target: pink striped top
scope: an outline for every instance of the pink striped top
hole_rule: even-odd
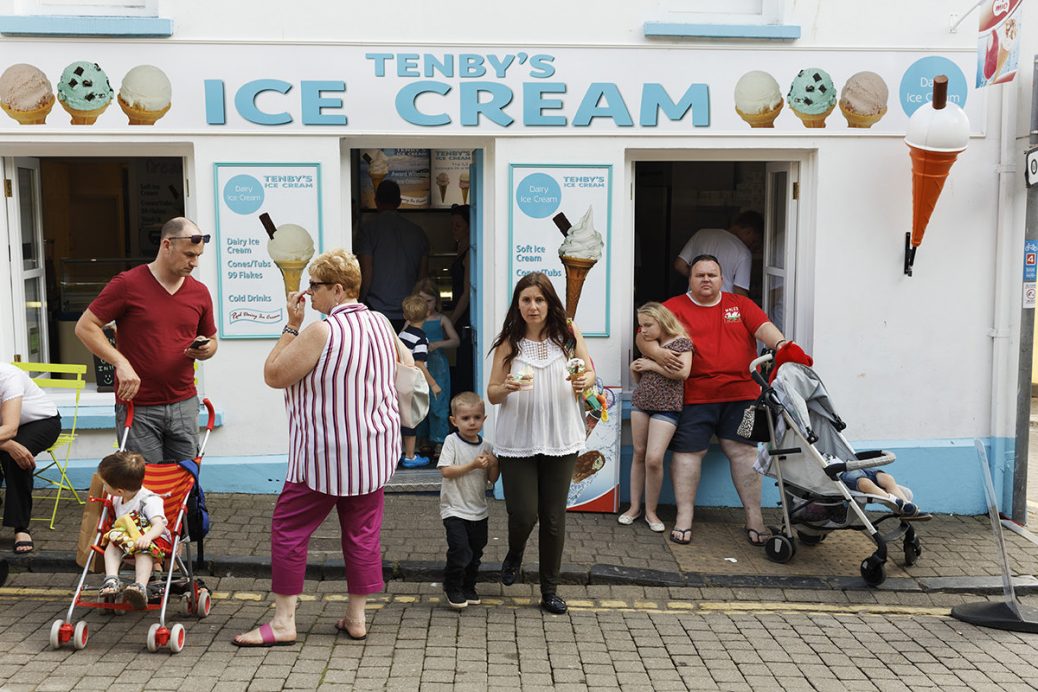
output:
[[[289,421],[289,460],[286,481],[304,484],[317,492],[337,496],[354,496],[375,492],[389,482],[401,454],[400,418],[395,383],[396,361],[396,342],[388,322],[358,302],[335,307],[326,320],[330,332],[326,346],[313,370],[298,382],[286,389],[285,398]]]

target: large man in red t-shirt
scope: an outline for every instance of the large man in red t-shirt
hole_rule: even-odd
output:
[[[664,302],[686,329],[695,349],[691,371],[684,384],[684,408],[670,447],[673,454],[672,475],[678,514],[670,540],[682,544],[690,542],[695,497],[700,479],[702,461],[713,435],[717,435],[722,450],[729,459],[732,478],[745,510],[747,538],[752,545],[764,545],[766,533],[760,509],[761,481],[753,466],[756,454],[755,444],[739,435],[737,429],[748,404],[759,396],[760,389],[749,376],[748,365],[755,358],[756,339],[773,349],[785,343],[783,336],[756,304],[747,297],[722,291],[722,267],[713,255],[699,255],[690,264],[689,292]],[[643,353],[669,369],[680,369],[680,360],[673,353],[639,337],[636,344]]]
[[[111,280],[80,318],[76,326],[76,335],[93,354],[114,365],[116,380],[116,410],[117,430],[122,431],[126,418],[126,405],[120,402],[134,401],[134,417],[126,447],[140,453],[151,463],[192,458],[197,454],[198,401],[194,381],[194,361],[210,359],[217,351],[216,333],[211,296],[205,286],[190,276],[211,237],[203,234],[191,220],[179,217],[170,220],[162,227],[159,251],[154,261],[119,274]],[[112,347],[102,330],[103,325],[115,320],[117,347]],[[196,345],[199,338],[209,339],[203,344]]]

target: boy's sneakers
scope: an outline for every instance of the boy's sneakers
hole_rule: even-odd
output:
[[[466,600],[468,605],[480,605],[481,601],[479,596],[474,587],[469,587],[467,588],[463,588],[462,592]]]
[[[408,469],[427,466],[430,462],[430,458],[417,454],[412,458],[408,458],[405,456],[401,457],[401,466]]]
[[[468,606],[469,602],[465,594],[459,589],[453,589],[453,588],[445,591],[446,598],[449,606],[458,610],[466,608]]]
[[[903,500],[899,498],[895,498],[895,504],[897,505],[900,516],[914,516],[919,514],[919,508],[912,502]]]

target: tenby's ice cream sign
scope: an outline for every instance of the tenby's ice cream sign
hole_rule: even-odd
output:
[[[5,39],[0,71],[0,139],[39,132],[123,133],[132,125],[149,125],[137,132],[219,135],[226,133],[329,134],[462,134],[536,136],[552,132],[578,136],[635,133],[640,136],[730,133],[753,136],[773,134],[862,135],[864,130],[904,136],[911,113],[929,98],[934,75],[949,76],[948,99],[966,110],[973,135],[986,131],[986,95],[965,77],[976,72],[974,52],[814,50],[667,46],[450,46],[277,43],[99,42]],[[77,105],[91,95],[98,100]]]
[[[663,83],[642,82],[639,93],[625,96],[617,82],[593,81],[576,94],[572,93],[569,83],[558,80],[555,54],[518,52],[513,53],[418,53],[368,52],[363,55],[373,77],[379,80],[394,78],[402,83],[392,96],[396,114],[402,121],[418,127],[438,127],[457,123],[467,128],[494,125],[505,128],[517,123],[527,127],[588,127],[596,119],[610,120],[617,127],[633,127],[656,127],[661,117],[673,121],[685,120],[695,127],[710,126],[710,89],[706,83],[690,83],[679,93],[673,95]],[[256,125],[275,126],[293,123],[293,115],[287,110],[271,112],[257,104],[259,95],[271,92],[299,100],[302,125],[348,126],[350,99],[365,99],[369,95],[348,93],[346,80],[300,80],[298,85],[282,79],[260,78],[237,85],[230,101],[239,117]],[[223,79],[206,79],[205,84],[205,112],[207,125],[225,125],[228,117],[228,86]],[[505,81],[513,73],[522,72],[522,83],[516,86]]]

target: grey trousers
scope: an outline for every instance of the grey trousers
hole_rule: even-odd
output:
[[[575,453],[559,457],[542,455],[522,458],[501,457],[499,461],[508,516],[509,540],[509,553],[517,557],[522,555],[531,531],[539,523],[539,559],[540,585],[542,594],[555,594],[558,586],[565,536],[566,503],[577,455]]]
[[[147,406],[135,404],[133,421],[126,443],[127,450],[140,453],[148,463],[160,463],[164,461],[178,461],[194,458],[198,451],[198,427],[199,405],[197,397],[192,397],[186,400],[172,404]],[[115,404],[117,442],[121,441],[125,426],[127,407],[122,404]]]

